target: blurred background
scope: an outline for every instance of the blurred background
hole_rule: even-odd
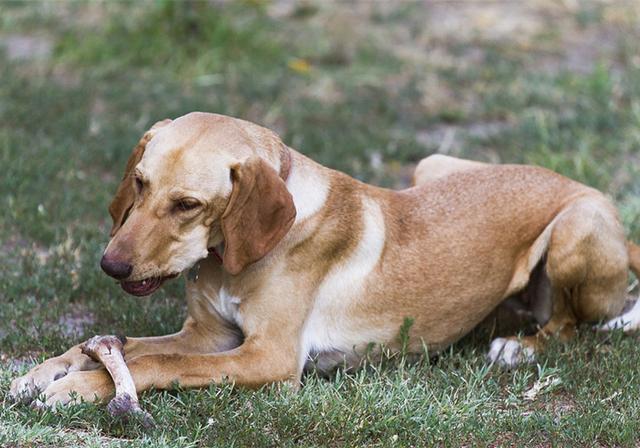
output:
[[[135,2],[0,2],[0,332],[0,352],[6,359],[24,355],[59,352],[65,345],[93,332],[157,334],[178,329],[184,314],[178,281],[147,301],[130,298],[98,271],[98,259],[109,234],[108,204],[132,147],[153,122],[197,109],[241,117],[276,130],[289,145],[324,164],[376,184],[398,188],[407,185],[417,160],[435,152],[499,163],[530,163],[545,166],[607,192],[617,203],[629,235],[640,241],[640,2],[526,1],[426,1],[414,2],[262,1],[178,2],[159,0]]]
[[[640,242],[640,1],[535,0],[395,1],[264,0],[212,1],[0,1],[0,397],[4,396],[14,375],[94,334],[157,335],[179,330],[185,314],[181,280],[174,280],[148,299],[129,297],[97,267],[111,226],[107,208],[133,146],[153,122],[195,110],[215,112],[244,118],[276,130],[287,144],[322,163],[378,185],[399,188],[407,185],[416,162],[429,154],[440,153],[498,163],[529,163],[545,166],[606,192],[617,204],[629,236]],[[522,445],[609,446],[638,446],[640,411],[637,339],[596,335],[588,331],[572,347],[543,354],[541,364],[506,372],[488,368],[484,356],[489,338],[471,336],[431,365],[367,375],[338,376],[328,383],[310,378],[299,395],[282,394],[274,387],[253,395],[223,387],[202,391],[144,395],[145,406],[162,422],[162,431],[128,446],[173,446],[180,436],[187,446],[228,446],[233,439],[241,446],[282,446],[283,441],[320,446],[379,444],[466,446]],[[2,399],[0,407],[0,446],[118,446],[102,434],[122,436],[123,429],[99,408],[67,409],[62,417],[15,406]],[[538,402],[520,398],[529,387],[555,387],[561,377],[562,385]]]

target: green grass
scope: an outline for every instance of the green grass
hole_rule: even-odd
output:
[[[159,426],[151,431],[112,420],[101,406],[88,404],[51,413],[7,402],[6,395],[11,379],[37,362],[97,333],[140,335],[164,334],[179,329],[185,313],[180,280],[173,282],[147,300],[130,297],[99,271],[98,263],[110,224],[106,209],[131,148],[150,123],[198,109],[243,117],[275,129],[293,147],[323,163],[364,180],[387,186],[401,185],[414,162],[438,149],[480,160],[544,165],[607,192],[617,203],[629,236],[640,241],[640,72],[637,15],[620,13],[618,5],[550,12],[542,28],[523,41],[521,34],[504,40],[485,33],[439,35],[424,25],[433,12],[414,2],[391,10],[373,4],[352,14],[339,4],[316,2],[296,7],[285,16],[274,14],[267,2],[231,2],[225,6],[151,1],[140,3],[0,3],[0,358],[0,446],[328,446],[391,445],[636,446],[640,441],[639,345],[637,336],[595,334],[585,327],[575,342],[553,345],[535,364],[507,372],[490,366],[483,360],[490,338],[478,331],[433,360],[409,363],[397,358],[325,380],[311,374],[298,394],[276,386],[252,392],[221,385],[198,391],[150,392],[142,395],[143,406],[153,414]],[[585,62],[580,70],[562,65],[560,55],[572,51],[564,36],[569,33],[609,35],[610,49]],[[49,56],[14,60],[5,45],[14,35],[42,39],[50,45]],[[532,401],[524,394],[536,384],[546,385]],[[448,133],[454,136],[447,145],[437,136]]]

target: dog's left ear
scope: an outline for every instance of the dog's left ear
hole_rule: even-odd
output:
[[[296,211],[292,197],[278,173],[262,159],[253,155],[245,162],[231,167],[231,175],[233,187],[229,202],[222,216],[221,225],[225,243],[223,265],[228,272],[234,275],[240,273],[246,266],[259,260],[275,247],[291,228],[296,216]]]
[[[109,212],[112,218],[112,227],[110,232],[110,236],[114,235],[124,223],[134,202],[135,194],[132,176],[135,168],[142,158],[147,144],[155,134],[158,129],[170,123],[170,118],[157,122],[144,134],[133,150],[127,162],[124,174],[112,201],[109,207]]]

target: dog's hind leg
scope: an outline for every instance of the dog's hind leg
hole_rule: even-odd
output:
[[[551,296],[553,306],[550,319],[534,335],[519,337],[514,336],[495,338],[492,342],[487,356],[489,361],[510,369],[524,362],[532,362],[535,358],[535,353],[540,351],[543,347],[546,339],[551,336],[555,336],[564,341],[570,340],[575,333],[575,326],[577,321],[568,304],[562,290],[553,290]]]
[[[629,306],[622,315],[608,321],[596,329],[603,331],[608,331],[616,329],[621,329],[626,332],[636,331],[640,330],[640,297],[638,297],[630,308]],[[640,247],[628,240],[627,245],[631,271],[640,279]]]
[[[550,318],[535,335],[523,337],[498,338],[492,342],[488,357],[491,361],[511,368],[521,362],[533,360],[535,352],[542,350],[550,336],[565,342],[572,338],[579,322],[595,322],[618,315],[624,305],[628,271],[628,259],[622,227],[615,211],[606,199],[598,197],[582,198],[560,213],[554,223],[547,251],[545,271],[551,286],[552,309]]]

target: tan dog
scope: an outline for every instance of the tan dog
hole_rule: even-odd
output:
[[[543,326],[536,336],[494,340],[489,355],[492,361],[508,365],[531,358],[546,336],[570,337],[579,321],[597,321],[618,315],[623,307],[630,260],[624,233],[613,204],[599,192],[547,170],[528,166],[493,166],[438,156],[423,160],[415,175],[418,186],[400,192],[367,185],[316,163],[284,145],[272,131],[241,120],[213,114],[192,113],[172,121],[164,120],[146,133],[134,151],[110,209],[115,224],[101,264],[106,272],[119,280],[127,293],[149,295],[166,279],[187,271],[188,317],[181,332],[163,337],[129,338],[125,346],[126,356],[138,393],[149,388],[200,387],[226,380],[252,387],[282,380],[298,385],[303,368],[311,357],[324,367],[339,359],[355,364],[373,343],[399,348],[399,332],[407,318],[412,319],[407,347],[410,352],[437,351],[462,338],[509,296],[520,293],[535,311]],[[47,361],[12,383],[11,392],[14,396],[44,391],[48,404],[69,402],[72,390],[82,399],[105,399],[113,394],[113,384],[106,371],[75,348]],[[636,252],[631,261],[636,274],[640,268],[640,258]]]

